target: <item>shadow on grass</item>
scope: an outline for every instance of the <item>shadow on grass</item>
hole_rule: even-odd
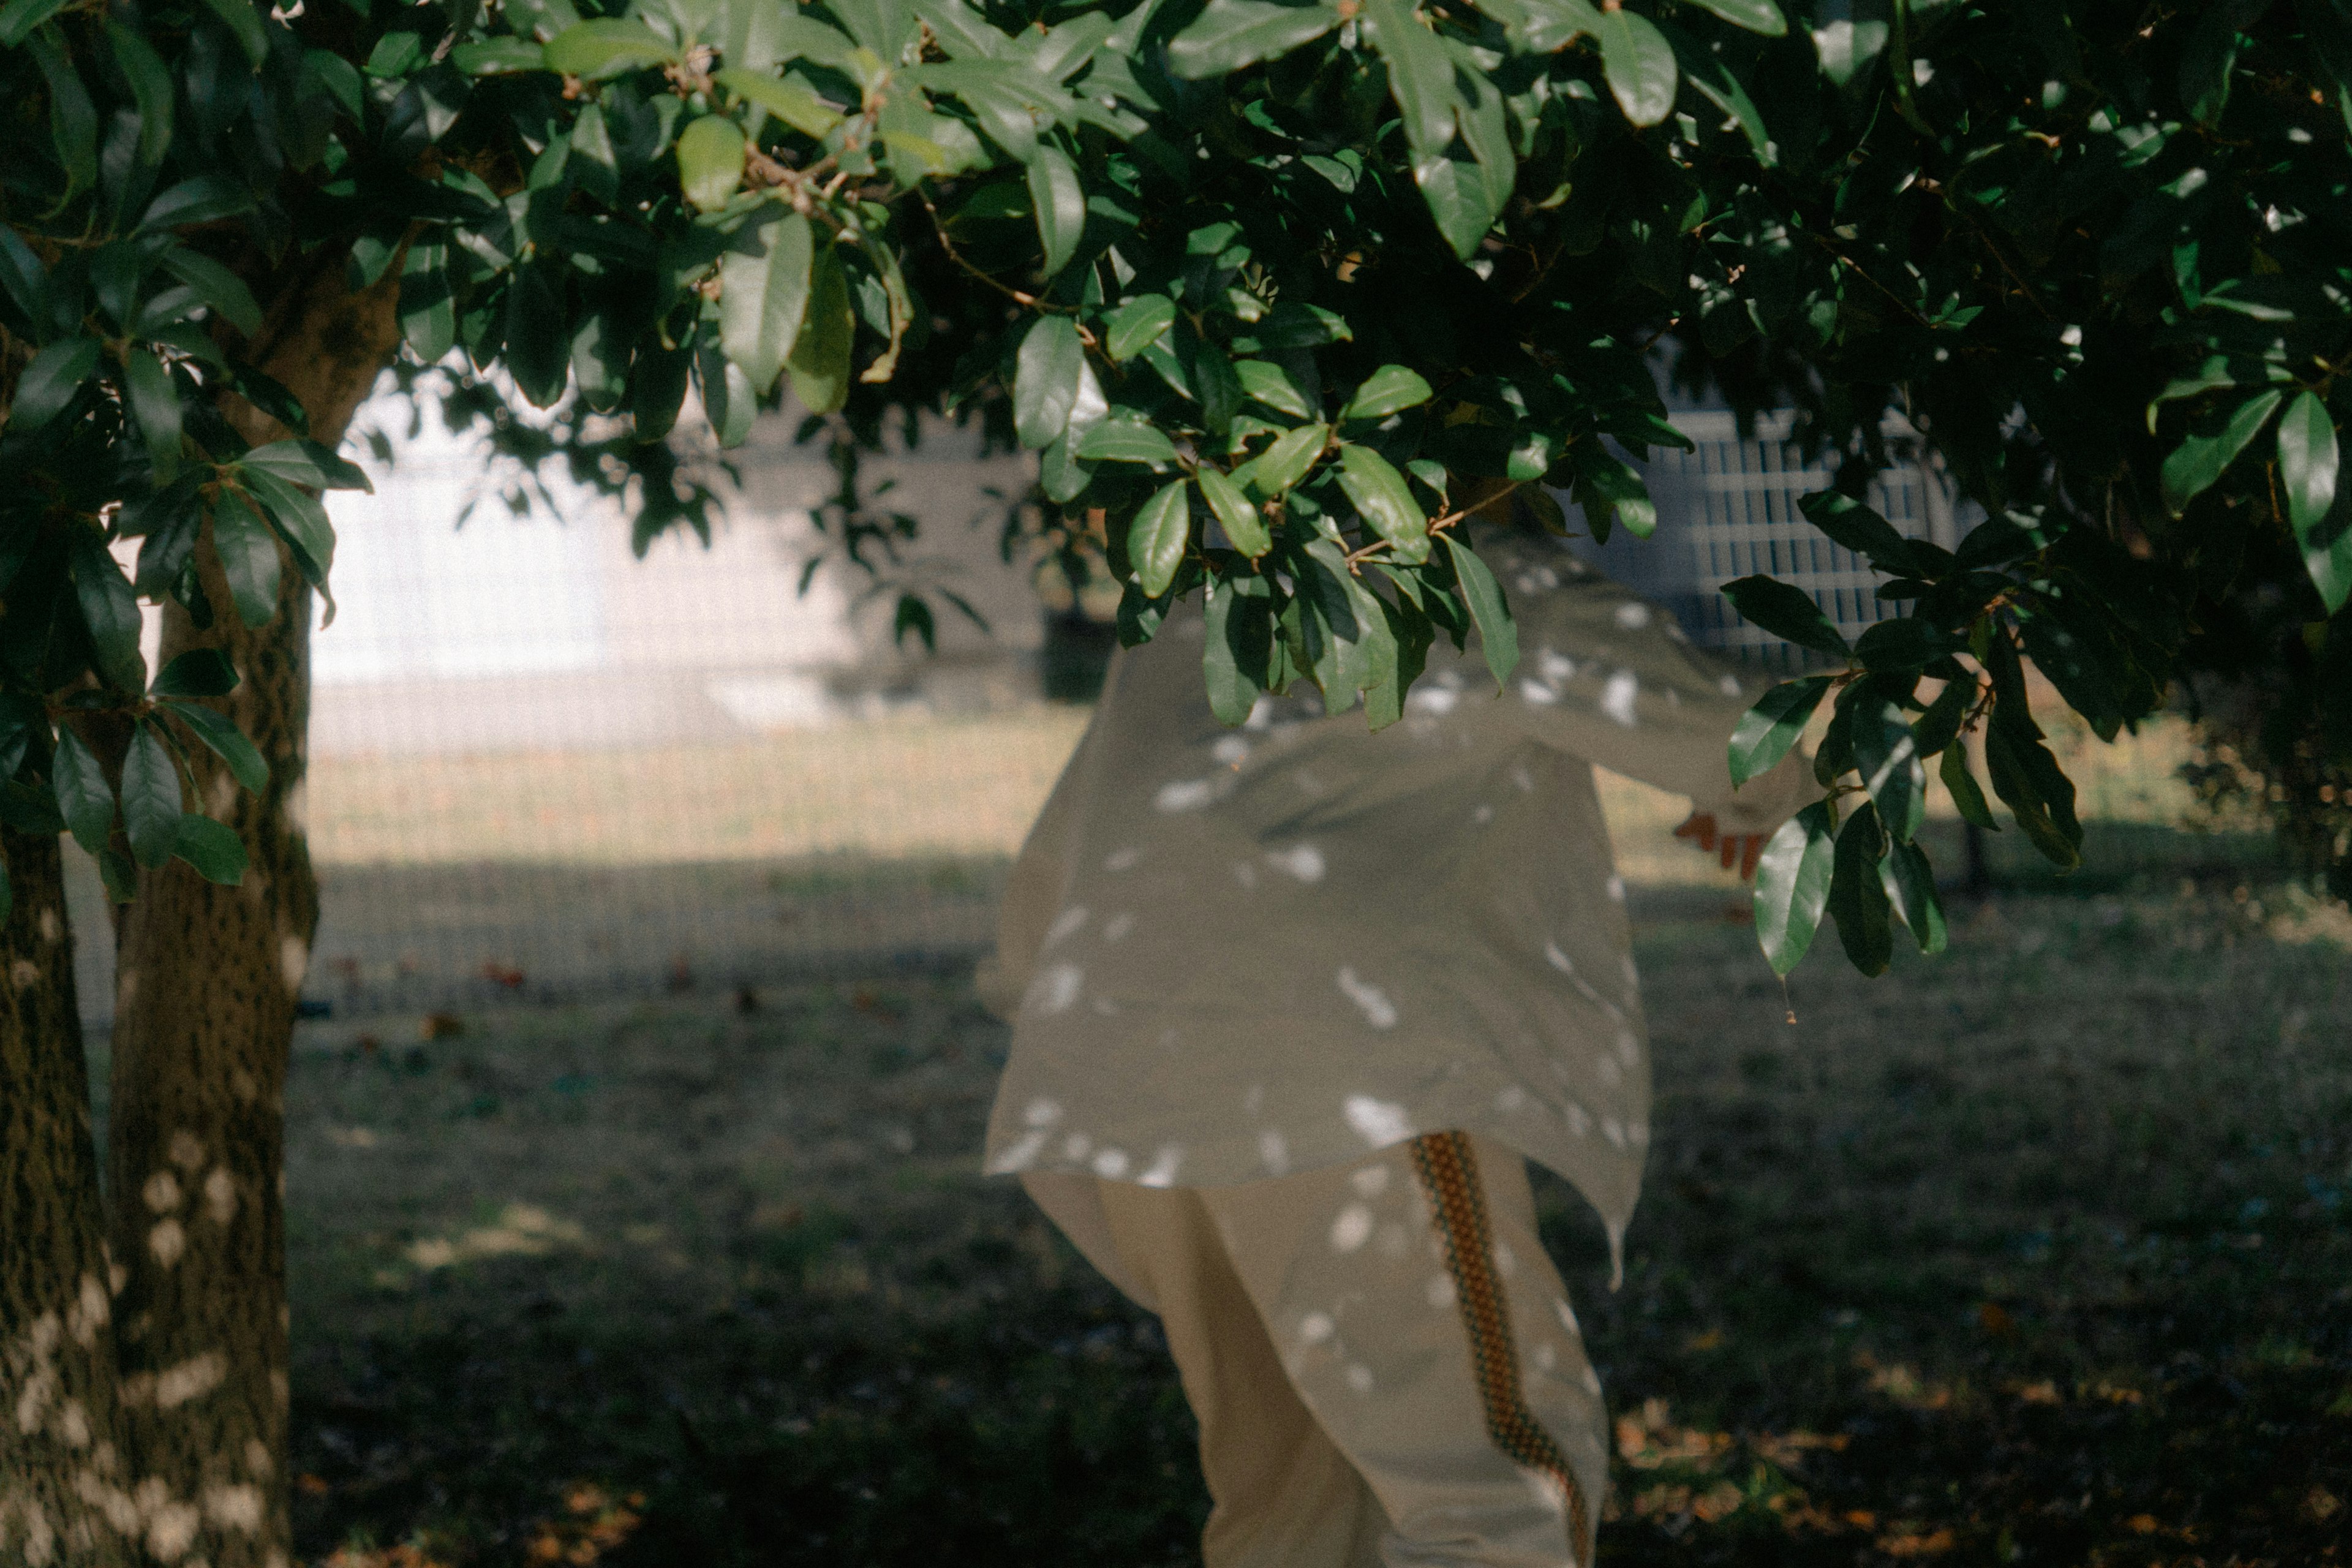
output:
[[[1556,1182],[1541,1187],[1547,1223],[1620,1419],[1604,1562],[1665,1564],[2326,1563],[2352,1517],[2352,994],[2341,946],[2284,939],[2222,894],[2181,892],[2174,873],[2092,899],[2011,893],[1956,912],[1954,952],[1864,982],[1822,949],[1783,992],[1716,899],[1636,902],[1660,1089],[1651,1176],[1621,1292],[1610,1293],[1598,1225]],[[1003,1037],[956,975],[899,975],[771,988],[751,1010],[696,998],[469,1017],[464,1034],[397,1047],[327,1027],[304,1037],[289,1110],[299,1529],[307,1553],[375,1564],[407,1542],[411,1563],[1140,1564],[1192,1563],[1205,1503],[1192,1468],[1192,1430],[1152,1324],[1087,1271],[1010,1187],[970,1173]]]

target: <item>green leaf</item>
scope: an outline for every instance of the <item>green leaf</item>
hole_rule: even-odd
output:
[[[1877,810],[1879,822],[1897,842],[1909,843],[1924,822],[1926,784],[1925,773],[1905,709],[1899,703],[1866,692],[1853,704],[1847,726],[1856,769]]]
[[[775,384],[801,332],[809,300],[814,247],[814,230],[807,217],[778,206],[754,230],[762,248],[756,256],[736,248],[721,257],[720,337],[724,352],[743,372],[754,393],[764,395]]]
[[[2306,526],[2296,527],[2297,543],[2308,575],[2331,616],[2352,599],[2352,487],[2338,485],[2334,502],[2327,512]]]
[[[1688,0],[1733,25],[1763,36],[1776,37],[1785,36],[1789,26],[1773,0]]]
[[[713,80],[740,100],[757,106],[802,133],[822,140],[842,121],[842,113],[799,82],[749,69],[731,68],[714,73]]]
[[[1986,758],[1995,793],[2006,803],[2031,842],[2051,861],[2069,870],[2079,865],[2082,830],[2074,809],[2074,789],[2028,721],[2021,722],[2004,720],[2005,709],[1998,707],[1986,732]]]
[[[726,205],[740,187],[746,160],[746,142],[741,128],[730,117],[710,113],[692,121],[677,137],[676,153],[683,195],[697,209],[709,213]]]
[[[1107,353],[1114,362],[1122,363],[1164,338],[1175,317],[1177,308],[1169,297],[1157,293],[1141,295],[1121,306],[1108,321],[1106,336]]]
[[[64,50],[52,41],[59,36],[53,27],[26,46],[42,72],[48,90],[51,146],[68,178],[68,188],[58,204],[59,209],[97,183],[99,173],[97,113],[88,90]]]
[[[449,60],[457,69],[469,76],[487,76],[548,69],[545,48],[535,40],[513,36],[481,39],[458,45],[450,50]]]
[[[173,757],[151,718],[136,724],[125,755],[121,773],[121,806],[131,853],[138,865],[152,869],[170,859],[183,811],[182,784]]]
[[[270,768],[260,752],[226,715],[190,701],[172,700],[163,705],[224,762],[237,783],[249,793],[259,794],[268,784]]]
[[[1977,784],[1969,768],[1965,746],[1956,740],[1944,749],[1939,765],[1939,775],[1962,819],[1986,831],[1999,831],[1999,825],[1981,789]]]
[[[2281,419],[2277,436],[2277,451],[2281,481],[2286,492],[2290,520],[2299,538],[2323,519],[2334,505],[2338,483],[2339,454],[2336,436],[2325,403],[2313,392],[2304,391],[2290,404]]]
[[[47,272],[46,267],[11,226],[0,223],[0,287],[28,321],[40,321],[47,313]]]
[[[1266,406],[1300,419],[1310,418],[1315,412],[1307,398],[1285,369],[1271,362],[1253,359],[1235,362],[1234,368],[1245,395]]]
[[[1181,479],[1160,489],[1140,508],[1129,526],[1127,541],[1128,556],[1139,584],[1149,597],[1157,598],[1167,592],[1181,564],[1192,531],[1186,482]]]
[[[179,819],[172,853],[188,863],[201,877],[218,885],[239,886],[247,866],[247,850],[234,831],[223,824],[191,812]]]
[[[2284,398],[2282,392],[2272,389],[2242,401],[2218,436],[2189,437],[2164,460],[2160,475],[2161,490],[2167,509],[2177,518],[2191,501],[2214,483],[2259,433]]]
[[[569,335],[564,300],[566,266],[559,259],[545,255],[519,263],[509,275],[506,294],[505,331],[505,364],[525,398],[536,407],[549,408],[561,399],[569,383]]]
[[[596,80],[654,66],[678,63],[681,58],[675,47],[639,22],[618,18],[600,18],[581,22],[563,30],[545,45],[543,58],[546,69],[588,80]]]
[[[20,375],[6,427],[18,432],[33,432],[50,423],[70,405],[97,371],[101,346],[96,338],[78,337],[49,344],[35,356]]]
[[[227,24],[253,68],[257,72],[268,56],[268,41],[261,13],[254,0],[205,0],[205,4]]]
[[[1657,519],[1655,505],[1639,471],[1594,442],[1580,442],[1576,449],[1577,499],[1585,508],[1596,537],[1605,537],[1609,522],[1621,523],[1638,537],[1648,538],[1655,530]]]
[[[160,163],[173,138],[175,99],[171,76],[157,51],[136,33],[110,18],[104,31],[116,62],[131,88],[140,124],[139,163],[152,168]],[[5,37],[5,24],[0,22],[0,37]]]
[[[694,356],[689,345],[666,349],[654,345],[641,346],[632,370],[631,409],[635,434],[639,441],[658,440],[673,428],[682,406]]]
[[[300,575],[326,597],[327,613],[322,625],[332,618],[333,602],[327,584],[335,544],[331,524],[319,497],[269,470],[249,468],[243,474],[244,484],[279,537],[287,545]]]
[[[71,834],[86,853],[96,856],[105,847],[114,819],[114,800],[96,756],[69,725],[59,725],[52,763],[52,786],[59,812]]]
[[[1055,147],[1040,142],[1028,161],[1026,178],[1037,229],[1045,251],[1045,274],[1049,279],[1058,275],[1076,255],[1086,224],[1087,200],[1076,173],[1067,157]]]
[[[1263,555],[1272,547],[1272,537],[1261,514],[1224,472],[1205,465],[1199,468],[1194,477],[1205,502],[1221,525],[1231,546],[1252,560]]]
[[[1878,569],[1896,576],[1922,575],[1925,566],[1914,554],[1910,543],[1877,511],[1853,498],[1836,490],[1805,495],[1798,503],[1804,516],[1836,542],[1869,559]]]
[[[1389,364],[1381,366],[1362,383],[1340,414],[1341,420],[1380,419],[1428,401],[1433,395],[1428,382],[1418,373],[1402,365]]]
[[[1372,531],[1388,544],[1396,559],[1413,565],[1427,560],[1430,552],[1428,517],[1412,495],[1402,475],[1384,458],[1369,447],[1348,443],[1339,448],[1341,490]]]
[[[0,6],[0,45],[13,48],[21,46],[36,29],[64,7],[68,0],[9,0],[8,4]]]
[[[1724,584],[1721,590],[1743,617],[1769,633],[1801,646],[1839,658],[1851,658],[1852,647],[1804,591],[1759,574]]]
[[[127,854],[110,844],[100,850],[95,858],[104,888],[110,901],[119,905],[128,905],[135,897],[138,874],[137,866]]]
[[[1485,660],[1500,689],[1518,663],[1519,650],[1517,627],[1494,574],[1472,549],[1449,532],[1442,534],[1460,584],[1466,607],[1480,636]]]
[[[1638,14],[1622,8],[1602,11],[1594,33],[1601,51],[1604,79],[1626,119],[1636,127],[1658,124],[1672,111],[1678,80],[1678,69],[1671,46],[1655,26]]]
[[[1244,598],[1244,584],[1255,588],[1261,596],[1248,601],[1262,616],[1264,584],[1255,579],[1210,579],[1205,591],[1205,636],[1203,671],[1211,709],[1219,721],[1230,727],[1243,724],[1249,717],[1261,689],[1245,669],[1239,647],[1247,631],[1248,607],[1236,614]]]
[[[217,174],[204,174],[180,182],[153,197],[137,225],[142,230],[160,230],[183,226],[208,224],[251,211],[257,204],[250,191]]]
[[[1085,350],[1073,321],[1062,315],[1041,315],[1024,338],[1017,353],[1013,394],[1015,428],[1023,446],[1041,449],[1064,434],[1078,397]]]
[[[127,403],[144,440],[154,478],[160,483],[168,483],[177,473],[182,457],[182,422],[179,398],[169,374],[155,355],[142,349],[131,349],[124,353],[122,376]]]
[[[1827,909],[1837,924],[1842,943],[1853,967],[1868,976],[1884,973],[1893,957],[1888,895],[1879,868],[1885,844],[1874,807],[1864,805],[1852,814],[1842,826],[1836,839]]]
[[[1796,744],[1811,717],[1833,684],[1832,677],[1816,675],[1770,688],[1740,719],[1730,739],[1728,752],[1729,775],[1736,787],[1776,766]]]
[[[323,489],[352,489],[373,494],[373,486],[363,470],[317,441],[291,437],[251,449],[236,465],[240,470],[265,472],[291,484]]]
[[[1948,939],[1948,921],[1936,888],[1932,867],[1924,851],[1915,843],[1895,843],[1880,867],[1887,898],[1912,933],[1922,953],[1932,954],[1945,951]]]
[[[226,267],[189,248],[175,246],[163,256],[163,266],[197,292],[208,307],[248,338],[258,336],[263,327],[261,310],[246,283]]]
[[[91,640],[97,671],[118,690],[134,695],[144,691],[148,676],[141,647],[142,619],[134,589],[94,528],[74,524],[69,545],[71,576],[80,616]]]
[[[1828,803],[1818,802],[1805,807],[1776,831],[1759,858],[1752,898],[1754,921],[1761,949],[1776,973],[1786,976],[1801,962],[1818,931],[1832,883],[1834,849]]]
[[[202,648],[187,650],[173,658],[155,678],[149,695],[158,698],[179,697],[217,697],[228,695],[238,685],[239,676],[227,656],[216,649]]]
[[[1329,426],[1318,424],[1301,426],[1281,435],[1255,458],[1234,470],[1231,476],[1253,499],[1263,501],[1278,499],[1298,484],[1319,458],[1328,439]]]
[[[415,358],[423,364],[434,364],[448,354],[457,339],[457,312],[447,270],[447,247],[445,241],[421,238],[412,243],[403,261],[398,310],[403,336]]]
[[[1176,462],[1178,455],[1174,446],[1158,427],[1138,417],[1112,417],[1102,419],[1085,429],[1074,450],[1078,458],[1090,460],[1141,463],[1159,468]]]
[[[1222,76],[1264,59],[1278,58],[1337,27],[1342,17],[1338,8],[1319,4],[1295,5],[1266,4],[1259,0],[1211,0],[1195,19],[1168,42],[1169,68],[1180,79],[1196,80]]]
[[[229,491],[215,504],[213,513],[214,540],[239,617],[247,627],[257,629],[268,625],[276,614],[282,566],[278,542],[246,496]]]
[[[845,403],[851,378],[856,321],[845,273],[835,246],[827,246],[813,258],[805,318],[787,363],[794,397],[813,414],[835,413]]]

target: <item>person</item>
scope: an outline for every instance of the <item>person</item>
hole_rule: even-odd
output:
[[[1692,647],[1671,619],[1544,538],[1501,533],[1481,543],[1508,594],[1524,655],[1500,694],[1478,654],[1439,642],[1398,723],[1373,733],[1360,710],[1324,714],[1310,686],[1263,700],[1237,730],[1214,720],[1202,688],[1203,617],[1180,614],[1150,644],[1115,655],[1092,721],[1027,838],[1009,884],[982,996],[1015,1026],[983,1152],[990,1174],[1013,1174],[1086,1258],[1161,1323],[1199,1430],[1211,1510],[1202,1546],[1207,1568],[1589,1565],[1607,1469],[1606,1412],[1565,1289],[1540,1246],[1526,1159],[1559,1173],[1597,1209],[1619,1260],[1650,1137],[1650,1084],[1624,900],[1592,778],[1596,764],[1694,800],[1682,833],[1748,873],[1775,827],[1821,793],[1797,756],[1735,792],[1726,742],[1762,685]]]

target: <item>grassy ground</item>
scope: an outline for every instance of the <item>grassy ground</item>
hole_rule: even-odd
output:
[[[2201,879],[2006,893],[1958,918],[1954,952],[1865,983],[1819,953],[1784,997],[1717,892],[1654,892],[1638,910],[1661,1092],[1651,1190],[1633,1230],[1625,1289],[1609,1293],[1599,1229],[1558,1186],[1545,1187],[1549,1229],[1622,1420],[1605,1561],[1626,1563],[2314,1563],[2335,1561],[2352,1510],[2352,1005],[2346,922],[2223,871]],[[298,1523],[307,1554],[357,1564],[1155,1564],[1190,1562],[1202,1510],[1189,1423],[1155,1333],[1003,1186],[971,1173],[1004,1031],[978,1009],[961,973],[909,971],[854,980],[434,1023],[313,1026],[300,1041],[289,1110]]]

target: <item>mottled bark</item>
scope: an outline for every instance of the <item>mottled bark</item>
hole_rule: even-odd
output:
[[[129,1483],[118,1406],[110,1279],[58,839],[0,830],[15,904],[0,937],[0,1563],[113,1565],[133,1561],[141,1515]]]
[[[223,613],[203,631],[175,605],[165,608],[163,658],[204,646],[227,652],[242,680],[222,705],[270,761],[271,783],[260,796],[243,794],[208,752],[196,759],[202,808],[236,828],[250,858],[241,887],[215,887],[178,862],[141,875],[137,896],[121,921],[110,1142],[114,1250],[128,1277],[116,1306],[124,1416],[141,1474],[194,1505],[187,1540],[166,1542],[165,1561],[203,1559],[212,1568],[284,1568],[291,1560],[286,1466],[287,1334],[282,1196],[283,1087],[295,1011],[317,917],[316,887],[301,830],[299,802],[307,759],[309,592],[288,562],[278,617],[257,632],[238,624],[206,547],[207,594]],[[358,296],[344,290],[340,258],[279,282],[270,336],[252,357],[303,402],[313,438],[334,445],[395,344],[396,265],[384,284]],[[241,404],[230,414],[257,443],[286,434]]]

